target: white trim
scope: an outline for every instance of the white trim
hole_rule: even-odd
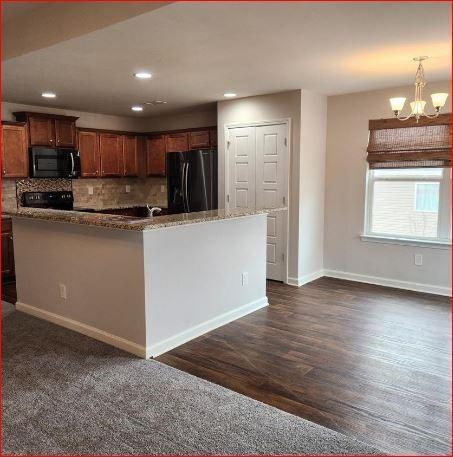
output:
[[[290,202],[291,196],[290,192],[291,186],[291,168],[290,168],[292,149],[292,118],[289,117],[272,120],[252,121],[247,122],[231,123],[224,125],[224,184],[224,206],[229,209],[230,205],[226,198],[229,193],[229,129],[237,128],[256,127],[270,125],[287,125],[287,161],[286,165],[287,171],[286,196],[286,204],[287,210],[286,215],[283,219],[284,230],[286,237],[284,241],[285,245],[284,249],[285,257],[282,274],[282,280],[289,284],[290,279],[288,275],[289,250],[290,228],[289,220],[290,216]]]
[[[378,285],[383,286],[414,291],[427,293],[446,296],[452,296],[452,291],[451,287],[446,287],[434,285],[418,283],[374,276],[365,275],[335,270],[328,270],[324,270],[324,275],[328,277]]]
[[[23,312],[64,327],[108,344],[138,356],[144,358],[146,357],[146,347],[91,326],[68,318],[18,301],[16,304],[16,309]]]
[[[435,249],[451,249],[451,242],[447,242],[424,240],[420,240],[405,238],[396,238],[383,236],[367,235],[361,235],[360,239],[365,242],[370,242],[386,244],[392,244],[410,246],[414,246]]]
[[[293,286],[299,287],[306,284],[325,276],[324,271],[325,270],[319,270],[317,271],[297,278],[289,277],[288,278],[287,284]]]
[[[244,305],[236,309],[215,317],[207,321],[201,323],[159,342],[146,347],[146,358],[156,357],[189,341],[226,324],[260,309],[268,305],[267,297],[263,297],[263,298]]]

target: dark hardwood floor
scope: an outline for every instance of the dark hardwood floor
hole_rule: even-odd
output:
[[[276,282],[268,282],[268,295],[270,306],[211,332],[161,356],[157,360],[304,418],[376,446],[384,452],[392,454],[451,454],[451,310],[449,298],[327,278],[322,278],[299,289]]]

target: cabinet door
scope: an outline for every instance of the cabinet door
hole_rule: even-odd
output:
[[[2,242],[1,246],[2,274],[2,279],[9,279],[14,277],[15,272],[14,259],[13,238],[11,224],[11,219],[3,219],[2,222],[2,229],[1,238]]]
[[[33,146],[55,146],[55,124],[54,119],[49,118],[45,117],[29,117],[28,120],[29,126],[30,144]]]
[[[124,176],[138,176],[138,140],[136,136],[126,136],[125,134],[122,138],[123,152],[123,162],[124,168],[123,172]]]
[[[59,147],[76,147],[76,135],[75,122],[70,120],[56,119],[55,122],[55,127],[56,145]]]
[[[174,133],[166,135],[166,152],[183,152],[189,150],[188,137],[188,133]]]
[[[165,138],[162,134],[161,136],[151,137],[147,139],[147,174],[150,176],[166,176],[166,145]]]
[[[96,177],[100,175],[100,169],[99,144],[98,134],[96,132],[86,131],[78,131],[78,140],[81,165],[81,177]]]
[[[101,176],[106,177],[115,177],[122,176],[123,172],[122,147],[121,135],[108,133],[99,133],[99,148],[101,164]]]
[[[198,131],[190,132],[190,148],[192,149],[203,148],[209,148],[210,146],[210,135],[208,130],[203,130],[205,131]]]
[[[2,176],[6,178],[8,177],[15,178],[28,176],[28,156],[26,130],[25,126],[13,125],[2,125]]]
[[[217,148],[217,129],[210,129],[209,133],[210,137],[210,147],[213,148]]]

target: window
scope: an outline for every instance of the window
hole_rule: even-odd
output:
[[[368,175],[365,235],[392,238],[426,241],[451,242],[451,168],[403,168],[401,169],[370,169]]]

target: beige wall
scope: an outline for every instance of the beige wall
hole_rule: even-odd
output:
[[[83,127],[101,129],[140,132],[146,131],[145,125],[147,125],[145,119],[136,117],[124,117],[93,113],[39,106],[28,105],[6,102],[2,102],[2,120],[15,120],[12,113],[18,111],[27,111],[57,114],[80,117],[77,121],[77,127]]]
[[[155,117],[146,119],[144,131],[151,132],[192,128],[213,126],[217,126],[217,110],[215,105],[212,109],[203,110],[198,111],[198,110],[188,113]]]
[[[219,207],[225,207],[225,126],[229,124],[262,121],[276,120],[290,118],[291,122],[290,163],[291,174],[290,179],[289,214],[289,240],[288,277],[298,277],[299,211],[299,172],[300,136],[301,90],[231,100],[220,101],[217,107],[218,131]]]
[[[304,283],[318,276],[322,275],[324,242],[324,216],[325,182],[326,137],[327,131],[327,96],[314,93],[302,89],[301,101],[300,165],[299,190],[299,270],[298,283]]]
[[[389,118],[391,114],[388,98],[396,96],[407,96],[409,101],[413,96],[413,85],[401,88],[397,88],[329,97],[328,102],[327,156],[326,171],[325,230],[325,244],[324,267],[328,270],[332,270],[360,275],[388,278],[397,281],[405,281],[442,287],[450,287],[451,269],[450,261],[451,249],[445,250],[407,246],[380,244],[361,241],[360,236],[363,229],[367,164],[365,159],[368,136],[368,119]],[[435,92],[451,92],[450,81],[428,83],[424,91],[428,94]],[[414,266],[414,253],[423,253],[423,266]],[[445,111],[451,112],[451,93]]]

